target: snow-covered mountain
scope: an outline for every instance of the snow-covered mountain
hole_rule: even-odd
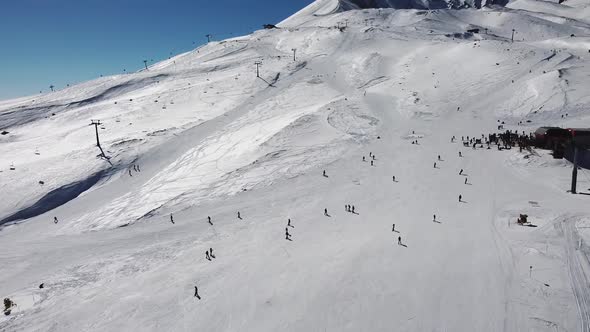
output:
[[[422,10],[453,9],[480,8],[487,6],[505,6],[509,0],[317,0],[298,13],[290,17],[282,23],[284,25],[294,21],[300,21],[302,17],[307,18],[311,16],[321,16],[332,15],[340,12],[363,9],[415,9]]]
[[[502,6],[464,2],[348,1],[319,0],[269,30],[209,44],[130,74],[109,76],[47,93],[0,102],[0,181],[4,193],[0,202],[0,297],[12,299],[18,305],[0,319],[0,331],[181,331],[587,331],[590,325],[589,209],[586,196],[568,194],[571,165],[541,150],[525,151],[465,147],[461,142],[498,132],[498,126],[527,133],[543,125],[584,128],[589,122],[590,4],[577,0],[559,3],[531,0],[516,0]],[[584,192],[590,185],[587,170],[580,170],[579,186]],[[514,223],[522,213],[537,227],[522,227]],[[97,128],[105,159],[98,149],[92,120],[101,120]],[[346,212],[345,205],[354,205],[356,213]],[[216,258],[205,259],[210,247]],[[193,297],[196,285],[201,299]]]

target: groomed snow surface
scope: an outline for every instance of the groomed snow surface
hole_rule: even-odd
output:
[[[0,181],[3,195],[0,201],[0,297],[15,301],[10,315],[0,317],[0,331],[590,331],[590,211],[589,196],[568,194],[571,165],[543,151],[475,149],[461,145],[461,136],[478,137],[496,132],[500,120],[506,129],[530,132],[540,126],[588,127],[590,22],[588,4],[575,0],[560,4],[530,0],[517,0],[504,7],[453,10],[385,9],[342,10],[335,1],[320,1],[280,24],[281,28],[209,44],[136,73],[101,78],[50,93],[0,102],[0,145]],[[98,130],[107,161],[97,148],[91,119],[101,120]],[[579,191],[590,192],[590,173],[580,170]],[[536,227],[517,226],[516,219],[523,212]],[[212,247],[215,258],[207,261],[205,252]],[[344,211],[347,204],[354,205],[356,214]],[[263,62],[257,79],[254,62]],[[478,27],[481,33],[464,33]],[[201,299],[193,297],[196,285]]]

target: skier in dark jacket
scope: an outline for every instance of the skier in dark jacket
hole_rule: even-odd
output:
[[[194,286],[195,290],[194,297],[198,298],[200,300],[201,298],[198,293],[198,289],[197,286]]]
[[[291,236],[291,234],[289,234],[288,229],[286,226],[285,231],[286,240],[292,241]]]

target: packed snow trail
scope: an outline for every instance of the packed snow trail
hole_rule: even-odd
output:
[[[580,239],[575,230],[575,218],[564,220],[561,224],[565,237],[565,246],[567,250],[567,260],[572,282],[572,286],[578,306],[582,330],[586,331],[590,329],[590,293],[588,273],[590,270],[590,263],[587,256],[577,249]]]

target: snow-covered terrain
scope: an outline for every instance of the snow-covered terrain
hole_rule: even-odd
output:
[[[15,301],[11,314],[0,318],[1,331],[590,331],[590,197],[567,193],[572,165],[543,151],[475,149],[461,145],[461,136],[478,137],[496,132],[502,120],[506,129],[530,132],[540,126],[588,127],[590,122],[588,87],[590,83],[590,3],[576,0],[561,3],[533,0],[515,0],[505,5],[475,9],[478,3],[464,2],[319,0],[279,24],[280,28],[208,44],[135,73],[101,78],[54,92],[0,102],[0,150],[0,182],[3,194],[0,203],[0,297]],[[590,191],[590,173],[581,169],[578,186],[583,191]],[[99,135],[107,159],[101,157],[91,120],[100,120]],[[515,221],[524,212],[536,227],[521,227]],[[211,247],[216,258],[207,261],[205,253]],[[356,214],[344,211],[347,204],[354,205]],[[197,285],[201,299],[192,296]],[[284,239],[286,227],[293,241]],[[257,61],[263,62],[256,78]]]

